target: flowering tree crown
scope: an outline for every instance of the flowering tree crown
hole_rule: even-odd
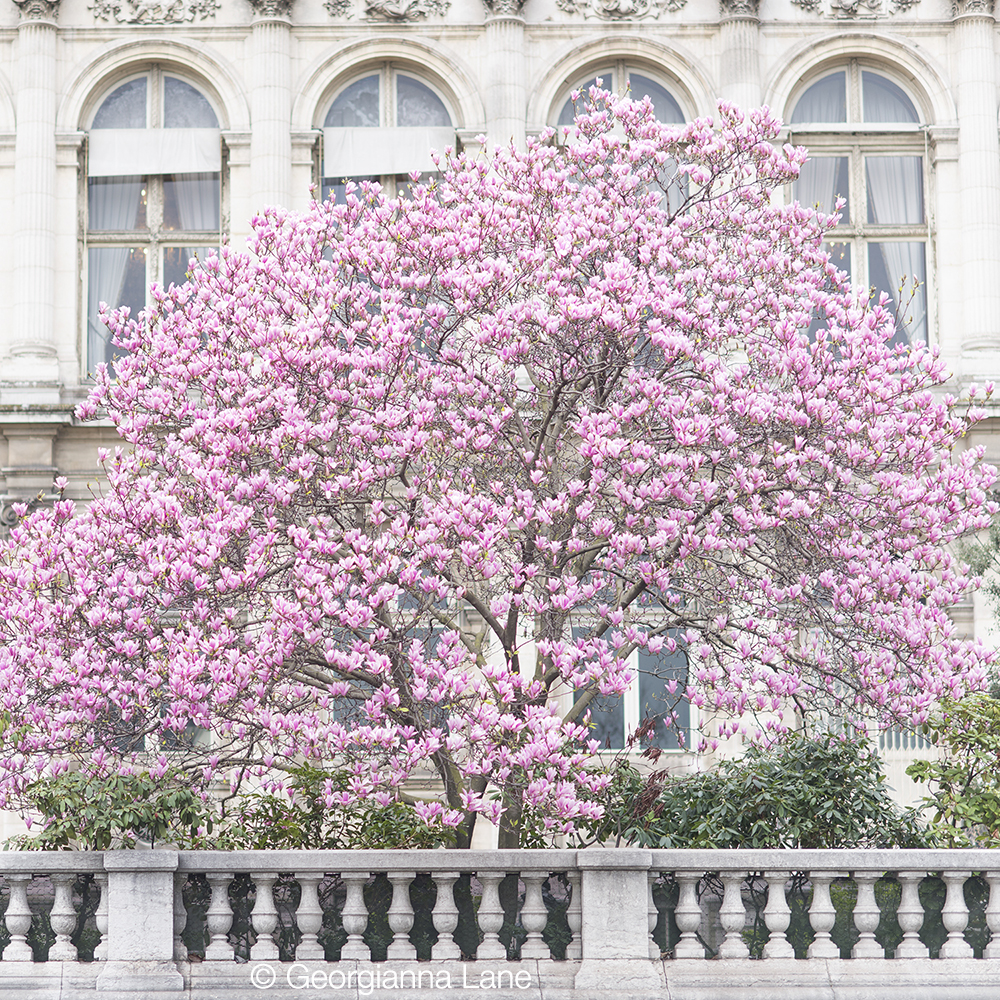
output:
[[[940,389],[945,372],[932,349],[891,349],[892,317],[852,293],[820,244],[832,221],[773,195],[796,176],[805,152],[772,145],[779,126],[765,109],[745,116],[731,107],[682,127],[659,124],[650,106],[596,92],[572,135],[479,159],[447,156],[440,180],[392,200],[368,183],[302,214],[271,210],[255,221],[250,256],[228,248],[198,265],[185,286],[156,289],[146,314],[110,317],[122,353],[113,371],[101,367],[80,418],[110,417],[123,446],[101,456],[108,487],[83,510],[67,499],[25,517],[0,553],[0,689],[6,721],[0,790],[10,802],[33,775],[74,764],[86,770],[186,766],[195,782],[255,771],[277,781],[288,760],[331,762],[349,778],[327,787],[329,804],[400,798],[409,779],[432,771],[444,784],[441,800],[413,801],[421,816],[456,826],[465,844],[477,813],[501,823],[504,843],[515,843],[526,814],[559,831],[600,813],[605,776],[586,727],[594,698],[621,695],[633,681],[635,659],[672,664],[662,697],[689,700],[718,719],[712,737],[731,734],[756,712],[760,729],[785,726],[789,710],[920,720],[935,698],[981,682],[984,652],[957,637],[946,613],[971,583],[946,546],[989,520],[986,492],[994,477],[975,451],[954,448],[971,422]]]

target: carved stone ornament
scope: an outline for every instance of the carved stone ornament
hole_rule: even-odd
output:
[[[558,8],[569,13],[581,12],[588,17],[598,17],[605,20],[626,20],[658,17],[665,11],[677,12],[684,7],[688,0],[556,0]]]
[[[491,14],[501,16],[505,15],[514,16],[519,15],[526,0],[483,0],[488,10]]]
[[[96,18],[107,21],[134,24],[165,24],[190,22],[197,18],[202,20],[215,15],[221,5],[219,0],[95,0],[90,6]]]
[[[450,6],[450,0],[365,0],[365,13],[368,18],[375,20],[398,22],[411,21],[424,18],[431,14],[444,14]]]
[[[954,16],[969,14],[993,15],[995,6],[995,0],[953,0],[952,8]]]
[[[55,20],[58,12],[60,0],[13,0],[20,10],[21,20]]]
[[[863,17],[868,18],[893,14],[911,9],[920,0],[830,0],[830,15],[834,17]],[[793,4],[805,10],[816,13],[821,13],[822,0],[792,0]]]
[[[249,0],[256,16],[263,17],[290,18],[293,0]]]
[[[720,0],[720,4],[723,15],[740,15],[756,17],[759,12],[760,0]]]
[[[324,7],[332,17],[350,17],[351,0],[326,0]]]

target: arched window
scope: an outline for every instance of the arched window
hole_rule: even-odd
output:
[[[652,104],[657,118],[662,122],[670,124],[681,124],[686,120],[680,105],[664,84],[656,79],[644,69],[632,67],[625,60],[607,65],[579,80],[569,91],[580,91],[581,98],[575,103],[570,96],[566,95],[558,105],[559,113],[553,124],[560,127],[571,125],[577,112],[584,110],[588,89],[599,80],[604,90],[622,93],[628,92],[633,99],[640,100],[648,96]]]
[[[894,343],[922,342],[928,337],[927,252],[927,219],[925,203],[924,138],[920,127],[921,117],[914,102],[896,82],[856,61],[827,73],[806,87],[794,104],[789,120],[795,142],[809,147],[811,156],[793,187],[793,196],[801,203],[832,213],[838,197],[846,199],[839,224],[828,241],[835,260],[857,283],[864,282],[877,293],[886,292],[896,307],[898,322]]]
[[[332,192],[341,201],[346,180],[374,180],[382,183],[390,195],[405,192],[409,172],[418,171],[427,174],[436,169],[429,153],[433,148],[443,154],[445,147],[455,147],[455,128],[453,116],[441,94],[408,70],[387,63],[350,82],[336,94],[324,118],[323,198]]]
[[[221,218],[221,148],[218,116],[203,92],[166,69],[156,66],[113,87],[99,103],[91,121],[88,139],[87,284],[87,362],[89,369],[102,362],[111,363],[115,351],[108,329],[99,320],[99,305],[130,306],[134,317],[145,305],[148,285],[155,280],[165,285],[184,282],[191,257],[203,256],[219,243]]]

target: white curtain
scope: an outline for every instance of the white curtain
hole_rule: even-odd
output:
[[[799,203],[810,208],[818,206],[820,211],[831,215],[836,201],[838,176],[841,157],[817,157],[809,160],[804,164],[794,185],[794,195]]]
[[[213,231],[219,229],[219,184],[218,175],[214,173],[198,173],[177,176],[174,181],[179,216],[180,228],[186,231]]]
[[[113,307],[119,306],[130,253],[129,248],[90,248],[88,255],[88,365],[92,367],[101,362],[110,360],[110,332],[98,318],[101,302]],[[100,231],[119,231],[132,229],[135,224],[142,179],[138,176],[124,176],[90,181],[89,187],[89,229]]]
[[[846,122],[846,74],[842,71],[838,71],[820,80],[807,89],[797,103],[790,118],[792,124],[803,123]]]
[[[868,213],[870,223],[889,225],[920,225],[924,220],[922,172],[922,158],[917,156],[883,157],[872,156],[865,159],[868,194]],[[900,315],[900,323],[907,319],[906,333],[911,342],[926,340],[926,298],[924,286],[924,244],[920,242],[883,242],[869,245],[870,254],[880,253],[890,287],[884,290],[892,296]],[[915,282],[921,285],[910,297]]]
[[[918,117],[913,104],[899,87],[887,79],[876,74],[865,71],[863,75],[863,117],[867,123],[918,123]]]
[[[91,369],[101,362],[110,362],[112,351],[110,330],[98,319],[102,302],[114,308],[121,304],[121,295],[129,260],[130,249],[126,248],[91,248],[88,253],[88,365]]]

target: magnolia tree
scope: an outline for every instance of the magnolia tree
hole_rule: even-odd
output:
[[[716,739],[759,714],[761,727],[789,725],[793,713],[816,711],[851,719],[923,719],[935,698],[981,684],[986,654],[957,637],[946,613],[971,583],[948,543],[988,523],[992,470],[957,445],[975,418],[940,391],[945,372],[933,350],[891,348],[892,317],[852,293],[820,245],[832,221],[773,195],[796,176],[804,151],[773,146],[779,125],[767,114],[721,106],[717,120],[670,127],[655,120],[651,106],[595,92],[574,136],[484,158],[447,157],[438,180],[394,201],[368,183],[302,214],[273,210],[256,220],[250,256],[228,248],[196,266],[187,285],[151,291],[153,305],[137,319],[110,317],[121,352],[113,372],[101,367],[79,418],[109,417],[123,444],[101,457],[108,486],[83,510],[67,499],[25,516],[0,554],[0,690],[5,726],[0,790],[11,804],[34,777],[73,766],[96,775],[135,768],[182,769],[196,785],[252,773],[280,786],[282,769],[302,761],[330,768],[326,803],[409,801],[426,820],[451,825],[466,845],[478,813],[501,825],[501,845],[513,846],[528,823],[562,831],[600,814],[605,775],[587,726],[594,699],[625,693],[638,655],[685,668],[665,685],[666,699],[686,698],[717,718]],[[402,787],[432,773],[444,793],[413,800]]]

